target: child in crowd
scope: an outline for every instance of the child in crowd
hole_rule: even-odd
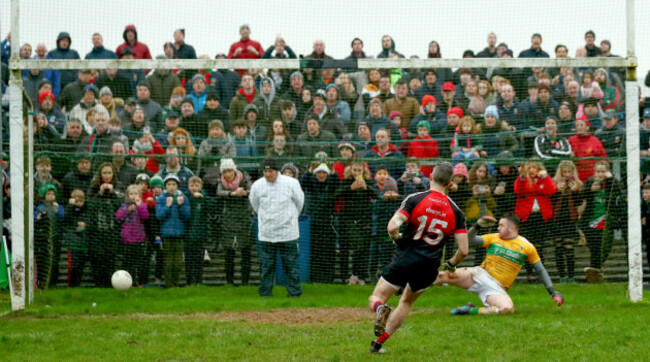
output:
[[[311,168],[310,172],[306,172],[302,178],[301,184],[305,195],[305,213],[309,216],[310,224],[310,281],[316,283],[332,283],[334,278],[336,251],[336,237],[333,237],[331,232],[335,205],[335,194],[339,184],[339,180],[327,163],[323,162]]]
[[[180,274],[183,268],[183,259],[182,255],[184,242],[186,237],[186,228],[185,224],[190,218],[190,207],[185,195],[178,188],[180,182],[178,177],[174,174],[168,174],[164,180],[165,190],[156,200],[156,216],[161,224],[161,235],[164,245],[164,264],[165,285],[168,287],[177,287]]]
[[[253,216],[248,197],[252,183],[248,174],[238,169],[234,161],[225,157],[221,161],[220,168],[221,174],[217,189],[217,197],[221,200],[222,209],[218,210],[222,217],[221,242],[224,247],[226,254],[225,258],[226,280],[228,284],[234,285],[235,267],[235,255],[238,250],[241,254],[241,285],[248,285],[251,268],[251,254],[253,243]]]
[[[369,254],[369,242],[372,231],[372,213],[368,212],[372,207],[372,200],[378,196],[376,185],[364,163],[360,161],[354,161],[345,169],[345,177],[341,182],[336,195],[344,200],[343,209],[340,213],[340,230],[341,234],[340,243],[340,269],[342,278],[349,278],[348,285],[358,284],[363,285],[369,276],[368,258]],[[349,257],[351,252],[353,253],[352,260],[352,273],[350,273]]]
[[[497,205],[492,195],[493,186],[492,181],[487,164],[485,162],[477,161],[472,166],[469,172],[469,187],[471,194],[465,203],[464,208],[467,223],[471,225],[482,216],[494,216],[494,211]],[[474,266],[480,265],[485,257],[485,248],[476,248]]]
[[[452,158],[470,159],[479,158],[482,147],[481,141],[478,135],[480,132],[476,125],[476,123],[472,117],[468,116],[464,116],[460,121],[455,136],[450,145],[451,149]]]
[[[299,173],[299,171],[297,167],[291,162],[290,162],[283,165],[280,171],[281,174],[287,176],[291,177],[295,179],[298,179]]]
[[[497,204],[495,215],[497,218],[508,212],[513,212],[515,207],[516,197],[514,193],[514,184],[518,176],[518,172],[515,166],[514,157],[510,151],[503,151],[497,155],[497,159],[495,163],[494,182],[495,186],[493,196]]]
[[[384,184],[385,180],[391,177],[389,173],[388,169],[385,165],[381,164],[376,167],[375,172],[374,179],[376,183],[378,191],[380,196],[383,194]]]
[[[407,156],[410,158],[416,158],[429,159],[438,157],[439,155],[438,143],[429,135],[430,129],[429,121],[423,120],[417,124],[417,137],[410,141]],[[430,165],[423,165],[420,170],[425,177],[429,177],[434,167]]]
[[[163,283],[164,263],[164,252],[160,230],[160,223],[158,219],[153,217],[149,217],[151,232],[147,232],[147,235],[151,235],[149,242],[148,254],[151,255],[155,252],[155,267],[154,271],[155,283],[156,287],[162,287]],[[164,183],[160,176],[156,175],[151,178],[149,184],[153,198],[153,208],[151,208],[150,203],[145,200],[149,208],[150,215],[156,215],[156,200],[162,195],[164,187]],[[143,197],[148,193],[143,192]]]
[[[395,213],[399,208],[403,198],[399,193],[397,183],[393,178],[389,177],[384,182],[383,195],[375,201],[373,209],[376,216],[377,234],[373,239],[370,255],[370,266],[371,280],[374,281],[378,280],[385,265],[389,262],[394,250],[394,244],[387,233],[383,232],[385,227]]]
[[[399,194],[406,196],[410,195],[414,193],[429,190],[430,186],[430,181],[428,177],[424,176],[420,169],[420,163],[418,159],[408,159],[405,164],[406,170],[401,176],[397,182],[399,190]]]
[[[76,287],[80,286],[85,265],[88,261],[87,218],[89,210],[86,205],[84,192],[78,189],[76,189],[71,192],[69,203],[65,208],[64,215],[64,223],[65,235],[63,243],[68,250],[68,287]]]
[[[46,156],[41,156],[43,157],[38,157],[35,164],[36,172],[34,175],[34,186],[35,206],[43,202],[44,202],[44,196],[39,193],[40,188],[44,185],[49,184],[53,185],[57,190],[57,195],[59,190],[63,191],[63,187],[60,182],[55,179],[54,178],[51,173],[52,169],[52,163],[50,158]]]
[[[254,142],[248,135],[248,127],[246,121],[242,120],[237,120],[233,125],[233,134],[230,135],[230,140],[234,143],[236,151],[236,155],[239,157],[250,157],[257,156],[257,149]]]
[[[560,233],[553,233],[555,242],[555,259],[560,278],[560,283],[575,283],[575,257],[574,259],[575,252],[574,247],[576,242],[580,237],[578,231],[577,224],[579,216],[580,198],[580,193],[582,189],[582,183],[579,179],[576,166],[571,160],[564,160],[559,163],[554,179],[555,185],[557,192],[551,198],[554,210],[553,215],[554,227]]]
[[[188,185],[190,193],[189,197],[190,209],[190,217],[188,227],[187,238],[184,245],[184,249],[187,285],[198,284],[202,284],[203,272],[203,260],[206,249],[207,236],[206,227],[206,223],[210,218],[212,207],[211,201],[203,189],[202,179],[197,176],[192,176],[188,181]]]
[[[149,218],[149,213],[146,204],[142,202],[141,190],[138,185],[134,184],[127,188],[125,203],[116,211],[115,218],[122,223],[122,236],[124,261],[123,265],[125,270],[131,274],[134,284],[140,287],[147,283],[147,276],[145,273],[145,263],[147,263],[146,252],[146,245],[145,220]]]
[[[340,158],[333,166],[333,168],[337,175],[340,181],[344,178],[344,170],[354,158],[356,149],[353,143],[343,141],[338,146]]]
[[[471,195],[471,191],[469,188],[469,175],[467,167],[464,163],[460,162],[454,166],[454,174],[452,178],[452,183],[448,190],[449,196],[463,211],[467,200]],[[455,250],[455,246],[452,242],[445,245],[444,255],[446,260],[450,259],[454,254]]]
[[[58,273],[58,267],[60,256],[61,242],[59,236],[60,228],[64,215],[64,208],[56,202],[58,190],[56,186],[49,183],[40,186],[38,190],[39,195],[43,199],[43,203],[37,207],[34,213],[34,252],[36,264],[37,278],[38,288],[45,289],[56,284]]]

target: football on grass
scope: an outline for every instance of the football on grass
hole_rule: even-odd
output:
[[[120,291],[124,291],[129,289],[132,285],[132,277],[127,271],[123,270],[117,270],[112,276],[111,280],[112,286],[116,289]]]

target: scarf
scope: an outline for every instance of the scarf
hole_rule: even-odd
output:
[[[247,94],[245,93],[243,88],[242,88],[238,90],[238,93],[246,98],[248,102],[248,104],[252,103],[255,93],[255,89],[252,90],[254,91],[250,94]]]
[[[220,176],[222,184],[225,190],[234,191],[238,188],[240,184],[243,179],[243,175],[241,171],[237,170],[235,173],[236,175],[233,179],[232,181],[228,182],[223,175],[223,174]]]

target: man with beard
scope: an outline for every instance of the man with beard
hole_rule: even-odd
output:
[[[417,100],[413,97],[408,96],[408,86],[405,80],[400,79],[395,85],[395,97],[386,101],[383,105],[383,114],[389,114],[393,111],[398,111],[403,115],[401,127],[408,129],[411,121],[413,117],[420,113],[420,106]]]

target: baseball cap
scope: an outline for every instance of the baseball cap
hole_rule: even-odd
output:
[[[445,82],[442,87],[442,91],[455,91],[456,89],[455,85],[451,82]]]
[[[270,157],[265,159],[264,159],[262,163],[262,168],[265,170],[269,169],[274,170],[279,170],[279,168],[275,159]]]

